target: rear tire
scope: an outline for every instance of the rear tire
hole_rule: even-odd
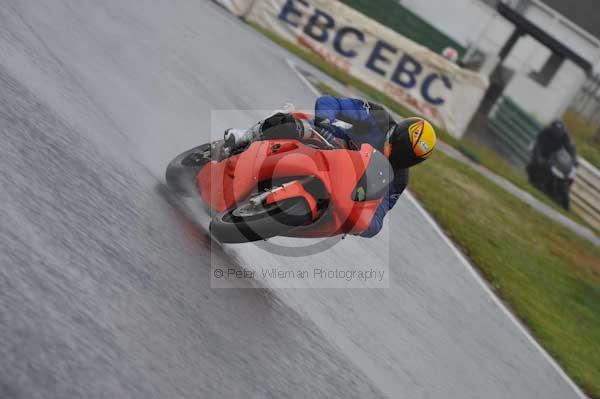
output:
[[[213,236],[223,243],[242,243],[262,240],[287,233],[298,227],[312,222],[311,209],[302,197],[291,198],[269,205],[252,206],[250,202],[246,202],[237,206],[235,209],[218,214],[211,220],[210,229]]]
[[[198,190],[196,184],[196,177],[198,173],[204,165],[211,161],[212,157],[212,147],[210,143],[207,143],[189,150],[179,155],[169,163],[166,172],[166,182],[170,190],[181,196],[188,197],[198,195]]]

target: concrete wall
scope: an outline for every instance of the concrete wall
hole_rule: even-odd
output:
[[[575,64],[570,61],[565,61],[560,68],[554,78],[546,88],[524,74],[520,73],[515,75],[509,84],[505,89],[504,94],[508,96],[538,120],[541,124],[547,124],[560,115],[562,115],[577,93],[580,86],[584,83],[586,76],[584,72]]]

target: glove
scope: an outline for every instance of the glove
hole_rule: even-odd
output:
[[[319,119],[321,118],[315,120],[315,126],[321,135],[332,145],[337,148],[342,148],[357,149],[356,147],[347,137],[344,131],[338,127],[334,125],[332,125],[329,119]]]
[[[319,127],[319,132],[330,144],[335,145],[337,136],[334,133],[333,129],[330,127]]]
[[[331,122],[328,118],[316,117],[315,116],[314,122],[315,126],[322,128],[327,128],[331,126]]]

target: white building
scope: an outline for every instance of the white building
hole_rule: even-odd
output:
[[[561,115],[582,86],[591,67],[598,70],[600,62],[600,41],[539,0],[513,0],[505,2],[507,12],[516,14],[514,18],[522,18],[531,23],[508,51],[500,69],[496,69],[503,48],[516,30],[515,21],[500,13],[494,0],[400,0],[401,4],[465,47],[467,51],[465,58],[466,63],[475,62],[482,73],[489,75],[496,70],[492,80],[503,87],[503,95],[508,96],[539,121],[544,124]],[[542,32],[536,36],[537,28]]]

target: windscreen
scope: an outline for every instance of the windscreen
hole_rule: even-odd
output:
[[[393,179],[394,175],[392,168],[387,158],[379,151],[373,150],[372,156],[367,168],[352,193],[352,199],[355,201],[367,201],[381,198],[382,196],[386,194]]]

